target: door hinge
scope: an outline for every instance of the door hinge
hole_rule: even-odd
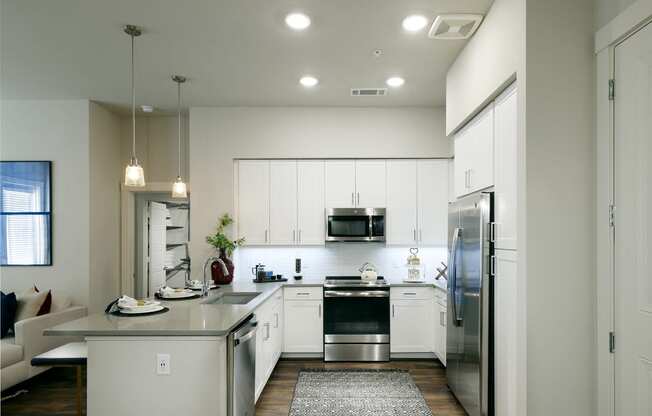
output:
[[[615,336],[614,332],[609,332],[609,352],[611,353],[615,353]]]
[[[614,227],[615,225],[615,213],[616,209],[615,205],[611,204],[610,206],[609,204],[609,225],[610,227]]]
[[[610,79],[609,82],[609,88],[608,97],[610,101],[613,101],[615,98],[615,81],[614,79]]]

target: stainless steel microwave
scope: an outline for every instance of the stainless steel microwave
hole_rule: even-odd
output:
[[[386,208],[331,208],[326,210],[326,242],[385,242],[385,222]]]

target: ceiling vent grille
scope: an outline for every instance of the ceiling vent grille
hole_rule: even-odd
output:
[[[351,96],[359,97],[364,96],[383,96],[387,95],[387,88],[352,88],[351,91]]]
[[[434,39],[454,40],[455,39],[466,39],[473,35],[483,19],[483,15],[473,14],[449,14],[447,15],[440,15],[436,17],[429,31],[428,36]]]

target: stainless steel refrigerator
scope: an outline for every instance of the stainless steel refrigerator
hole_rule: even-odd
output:
[[[493,415],[493,365],[492,314],[493,310],[492,293],[493,248],[490,235],[493,227],[493,193],[482,192],[465,197],[449,205],[449,273],[448,282],[446,368],[448,386],[470,416],[486,416]]]

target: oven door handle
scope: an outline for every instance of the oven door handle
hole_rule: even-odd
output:
[[[389,297],[389,291],[343,291],[325,290],[324,293],[324,297],[331,298],[356,298],[385,297]]]

